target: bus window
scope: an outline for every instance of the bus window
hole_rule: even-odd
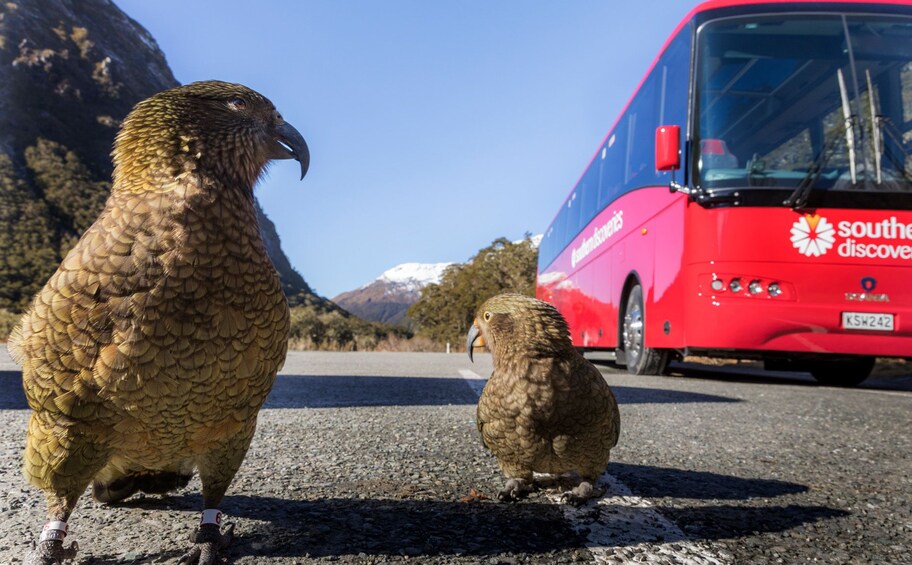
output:
[[[589,167],[580,181],[577,192],[580,194],[581,226],[588,224],[598,210],[599,187],[600,159],[597,158]]]
[[[657,67],[661,75],[661,92],[659,125],[680,125],[682,135],[686,134],[687,109],[690,72],[690,63],[692,36],[692,30],[690,26],[685,26],[670,44],[661,58]],[[682,139],[681,147],[685,147]]]
[[[625,188],[629,190],[644,186],[656,184],[656,177],[654,154],[654,143],[655,131],[659,124],[659,102],[661,74],[660,70],[651,74],[644,83],[640,91],[628,109],[627,161],[625,167]]]
[[[618,132],[626,132],[626,120],[622,118],[615,129],[615,133],[610,135],[602,151],[603,158],[601,165],[601,179],[599,193],[599,209],[603,209],[622,194],[626,144],[623,140],[626,136]]]

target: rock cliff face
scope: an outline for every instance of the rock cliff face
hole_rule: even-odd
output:
[[[0,146],[21,171],[23,151],[39,137],[52,140],[76,152],[92,173],[105,180],[110,179],[111,167],[109,153],[120,121],[136,102],[158,91],[178,85],[156,43],[147,31],[107,0],[8,1],[0,5]]]
[[[107,192],[112,171],[110,152],[119,124],[134,104],[156,92],[178,85],[153,37],[109,0],[0,0],[0,243],[10,244],[0,259],[0,308],[18,309],[44,281],[85,226],[64,203],[85,202],[83,213],[94,217]],[[282,252],[274,226],[260,211],[260,226],[270,254],[291,302],[328,303],[314,294]],[[25,246],[23,234],[27,234],[31,247]]]

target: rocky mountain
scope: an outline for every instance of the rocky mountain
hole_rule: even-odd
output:
[[[135,103],[158,91],[178,85],[153,37],[109,0],[14,0],[0,3],[0,250],[0,309],[20,310],[54,270],[62,257],[99,212],[110,189],[111,165],[110,152],[119,124]],[[315,305],[321,310],[335,309],[328,301],[315,295],[283,253],[274,226],[258,207],[261,232],[291,302]]]
[[[424,264],[420,263],[405,263],[389,269],[371,282],[355,290],[342,293],[332,299],[334,303],[362,319],[396,325],[407,325],[406,312],[411,305],[418,301],[421,295],[421,289],[430,283],[438,284],[444,271],[451,263]]]

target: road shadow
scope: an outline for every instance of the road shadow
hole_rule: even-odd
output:
[[[473,405],[477,403],[478,397],[463,379],[455,378],[360,377],[340,376],[291,376],[279,375],[263,408],[326,408],[339,407]],[[21,371],[0,371],[0,410],[15,410],[28,408],[22,385]]]
[[[0,371],[0,410],[28,409],[28,406],[25,397],[22,382],[22,376],[21,371]]]
[[[811,387],[827,386],[819,383],[808,373],[801,372],[767,371],[755,366],[722,365],[718,366],[687,362],[671,362],[668,371],[669,375],[675,375],[706,380],[756,384],[774,384]],[[856,387],[857,389],[904,391],[912,392],[912,376],[905,375],[893,376],[883,376],[875,373]],[[849,387],[844,390],[850,391],[854,387]]]
[[[650,379],[673,376],[704,380],[751,384],[784,385],[811,387],[825,386],[817,382],[808,372],[767,371],[755,365],[747,364],[740,365],[736,364],[714,365],[693,362],[671,361],[668,366],[665,375],[656,377],[644,376],[639,378]],[[855,388],[861,389],[912,392],[912,375],[878,374],[876,368],[874,374]],[[607,368],[609,376],[614,372],[626,374],[626,368],[617,364],[613,359],[586,357],[593,364]],[[851,386],[845,390],[852,390]]]
[[[743,402],[742,399],[717,395],[674,390],[611,385],[612,390],[619,404],[671,404],[694,403],[728,403]]]
[[[849,516],[850,512],[843,510],[820,506],[805,506],[797,504],[749,507],[734,505],[716,505],[696,507],[660,507],[660,512],[667,518],[675,523],[692,538],[712,540],[737,538],[770,532],[780,532],[804,525],[816,523],[825,520]]]
[[[817,382],[808,373],[796,373],[776,371],[764,371],[756,367],[730,364],[716,366],[690,362],[670,361],[663,375],[654,376],[650,375],[643,375],[638,378],[653,379],[667,377],[685,377],[708,380],[726,380],[732,382],[778,384],[793,384],[807,386],[817,386]],[[626,366],[618,365],[614,359],[600,358],[591,358],[587,356],[588,360],[596,365],[608,368],[610,372],[616,372],[627,375]]]
[[[322,408],[343,407],[473,405],[477,403],[477,397],[464,379],[454,378],[367,376],[311,376],[279,375],[265,404],[264,408]]]
[[[384,406],[451,405],[475,405],[478,400],[477,392],[462,379],[454,378],[429,378],[374,376],[293,376],[279,375],[264,408],[308,408]],[[740,402],[740,399],[692,392],[621,386],[611,386],[620,404],[649,404],[717,402]]]
[[[429,500],[349,499],[292,500],[272,497],[228,495],[221,506],[228,521],[243,518],[255,521],[238,528],[229,553],[237,557],[245,555],[327,557],[358,554],[399,556],[440,555],[467,555],[482,556],[509,552],[524,553],[543,553],[583,547],[585,540],[575,533],[564,519],[560,508],[550,503],[527,501],[515,504]],[[202,502],[197,494],[164,498],[138,498],[125,501],[121,506],[151,510],[161,509],[198,511]]]
[[[711,500],[748,500],[754,498],[766,498],[803,493],[809,490],[806,485],[773,479],[743,478],[713,473],[616,462],[609,463],[608,472],[627,485],[636,495],[652,499],[659,498],[669,498]]]
[[[667,371],[668,376],[682,376],[704,380],[711,380],[758,384],[768,384],[791,385],[814,387],[819,386],[818,382],[808,373],[773,371],[766,371],[756,367],[732,365],[721,365],[717,366],[695,363],[674,361],[669,364]]]
[[[255,521],[238,527],[235,540],[228,551],[231,556],[295,557],[330,558],[363,554],[370,556],[454,556],[482,557],[503,554],[541,554],[584,548],[587,540],[565,520],[560,506],[529,500],[515,504],[421,500],[353,499],[293,500],[240,495],[226,497],[222,507],[229,519],[244,518]],[[617,545],[633,545],[646,542],[670,542],[720,539],[756,533],[776,532],[848,514],[844,511],[818,506],[772,506],[749,508],[725,505],[680,509],[660,509],[662,513],[693,526],[687,533],[631,528],[631,523],[649,522],[655,507],[617,507],[601,506],[598,520],[609,528],[618,530]],[[199,496],[188,496],[187,504],[170,499],[159,500],[148,498],[127,505],[152,510],[169,501],[189,510],[199,510]],[[689,513],[694,513],[694,519],[686,519]]]
[[[477,393],[463,378],[364,376],[301,376],[279,375],[263,408],[330,408],[384,406],[424,406],[475,405],[479,399]],[[740,399],[692,392],[622,386],[612,386],[613,390],[620,404],[666,404],[716,402],[740,402]],[[0,409],[12,410],[28,408],[22,387],[20,371],[1,371],[0,376]]]

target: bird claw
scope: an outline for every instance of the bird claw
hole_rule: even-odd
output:
[[[579,507],[592,498],[597,498],[601,496],[606,492],[604,488],[596,489],[592,484],[586,481],[584,481],[571,490],[563,493],[560,499],[560,503],[566,503],[576,507]]]
[[[502,502],[515,502],[526,496],[532,491],[532,487],[525,481],[521,479],[509,479],[503,489],[498,494],[498,499]]]
[[[229,522],[226,526],[225,534],[220,533],[218,526],[214,524],[203,524],[190,536],[194,546],[180,558],[179,563],[191,565],[215,565],[224,563],[224,559],[219,557],[219,551],[228,546],[233,539],[234,524]]]
[[[74,559],[79,548],[76,542],[72,542],[68,548],[64,548],[62,540],[45,540],[38,543],[37,545],[33,542],[31,551],[27,555],[24,560],[23,565],[62,565],[65,561]]]

